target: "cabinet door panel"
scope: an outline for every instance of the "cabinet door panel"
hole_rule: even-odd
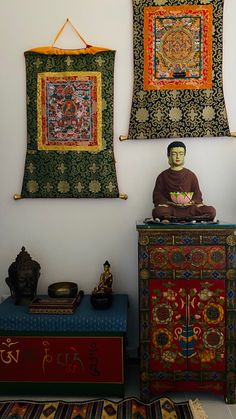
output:
[[[150,281],[150,367],[153,371],[170,370],[187,370],[187,353],[188,349],[187,342],[188,335],[187,327],[187,294],[185,290],[186,280],[172,281],[174,280],[157,280],[155,279]]]
[[[193,370],[220,371],[225,369],[225,281],[221,280],[207,281],[196,280],[191,282],[187,287],[188,297],[188,309],[187,313],[188,333],[188,369]]]
[[[172,370],[220,371],[225,369],[225,283],[223,280],[206,281],[198,280],[191,281],[185,280],[160,280],[155,279],[150,281],[150,367],[153,371]]]

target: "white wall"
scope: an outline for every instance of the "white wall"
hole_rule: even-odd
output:
[[[167,167],[166,148],[171,140],[131,141],[119,142],[119,135],[127,135],[132,92],[132,0],[2,0],[0,14],[1,18],[0,41],[1,60],[0,67],[0,142],[1,146],[0,157],[0,294],[10,293],[5,281],[9,266],[24,245],[34,259],[41,264],[38,292],[47,292],[47,285],[56,281],[76,281],[85,292],[90,293],[97,282],[106,258],[110,261],[114,279],[114,292],[128,293],[130,300],[130,315],[129,346],[135,348],[138,341],[138,315],[137,242],[136,221],[152,215],[152,192],[157,174]],[[26,145],[25,72],[23,51],[37,46],[50,45],[66,18],[70,19],[88,43],[116,50],[114,109],[114,148],[117,165],[117,174],[120,192],[128,194],[128,201],[116,199],[52,200],[41,199],[14,201],[12,196],[21,191]],[[216,206],[218,219],[236,223],[236,199],[235,195],[236,165],[236,138],[186,139],[187,151],[186,166],[197,173],[206,203]],[[224,86],[226,103],[231,131],[236,131],[236,83],[235,79],[236,53],[235,49],[236,29],[235,20],[236,0],[225,0],[224,29]],[[81,47],[80,42],[68,26],[56,45],[63,47]]]

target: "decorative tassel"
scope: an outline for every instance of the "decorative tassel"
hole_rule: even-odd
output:
[[[189,402],[193,415],[194,419],[208,419],[208,415],[206,415],[206,414],[200,403],[201,402],[197,399],[193,400],[189,400]]]

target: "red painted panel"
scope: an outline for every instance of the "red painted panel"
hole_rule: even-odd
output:
[[[186,284],[186,280],[180,280],[176,281],[167,279],[161,280],[150,280],[150,368],[154,371],[179,370],[187,370],[187,359],[184,339],[187,339],[187,331],[183,332],[186,336],[183,339],[183,346],[179,336],[180,332],[187,323],[187,310],[186,301],[187,295],[185,291]]]
[[[6,337],[0,337],[0,381],[39,382],[80,382],[91,383],[123,383],[123,337],[88,337],[22,336],[16,336]]]
[[[225,280],[203,281],[193,280],[188,287],[188,345],[189,349],[188,370],[221,371],[225,371],[225,320]]]
[[[206,269],[226,269],[226,252],[224,247],[220,246],[150,246],[150,265],[151,269],[193,269],[197,270]]]
[[[150,369],[154,371],[162,371],[171,370],[180,371],[184,370],[195,371],[225,371],[225,281],[221,280],[208,281],[206,280],[167,280],[154,279],[150,281]]]
[[[157,396],[166,392],[175,391],[173,392],[180,391],[190,392],[193,391],[203,391],[205,392],[210,391],[218,395],[225,394],[225,382],[217,381],[210,381],[204,380],[203,382],[195,381],[151,381],[150,386],[150,393]]]

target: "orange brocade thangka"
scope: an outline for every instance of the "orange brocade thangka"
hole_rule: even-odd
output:
[[[139,140],[149,140],[162,138],[217,137],[230,136],[230,132],[224,95],[222,74],[223,42],[223,12],[224,0],[132,0],[133,6],[133,54],[134,72],[133,93],[129,124],[128,135],[121,135],[120,139]]]
[[[183,6],[148,7],[144,8],[144,88],[149,90],[156,89],[207,89],[212,87],[212,5],[187,5]]]

